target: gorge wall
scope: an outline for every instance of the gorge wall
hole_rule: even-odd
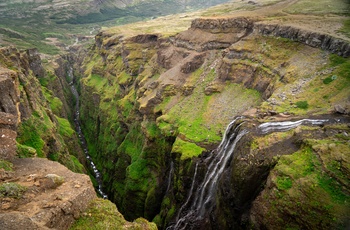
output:
[[[0,48],[0,204],[0,228],[13,230],[26,229],[68,229],[75,223],[73,228],[88,228],[81,226],[102,225],[111,224],[109,219],[113,219],[113,226],[117,228],[156,229],[156,226],[141,218],[133,223],[126,221],[111,202],[98,199],[89,175],[81,174],[87,172],[84,166],[85,160],[78,139],[69,122],[71,111],[71,94],[66,78],[67,63],[63,58],[49,66],[43,66],[39,55],[35,49],[20,51],[13,47]]]
[[[127,219],[143,216],[157,223],[159,228],[165,228],[176,220],[177,213],[186,199],[192,183],[196,163],[199,162],[198,177],[205,176],[205,160],[220,142],[223,131],[235,116],[243,114],[250,118],[248,128],[266,120],[280,120],[313,115],[340,113],[342,117],[347,117],[350,108],[349,103],[349,42],[327,35],[291,27],[273,25],[244,18],[228,19],[197,19],[188,30],[168,38],[158,34],[145,34],[127,38],[106,30],[97,35],[95,44],[88,54],[80,72],[81,118],[91,154],[103,176],[104,187],[111,200],[115,202]],[[349,129],[348,125],[332,123],[323,127],[301,127],[296,130],[263,136],[253,132],[244,138],[219,183],[220,187],[217,197],[217,206],[210,214],[209,222],[199,226],[192,225],[192,229],[276,228],[287,222],[289,227],[313,226],[346,228],[348,221],[346,215],[349,197],[349,160],[346,154]],[[291,162],[304,170],[300,175],[290,167]],[[325,204],[317,203],[317,197],[327,197]],[[314,218],[315,213],[322,213],[322,217]],[[311,193],[318,194],[313,199]],[[300,216],[298,209],[304,210]],[[338,149],[336,155],[332,148]],[[292,205],[299,202],[300,206]]]

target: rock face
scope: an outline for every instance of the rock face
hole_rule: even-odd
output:
[[[45,155],[57,154],[61,151],[67,153],[66,147],[59,140],[58,122],[50,107],[45,98],[37,78],[45,78],[46,74],[37,51],[31,50],[20,52],[14,48],[1,48],[0,54],[0,159],[2,163],[10,161],[13,163],[14,171],[9,171],[1,165],[0,184],[1,189],[0,202],[0,225],[6,229],[67,229],[79,216],[86,208],[90,200],[96,197],[94,189],[88,176],[74,173],[59,163],[37,158],[16,159],[17,155],[24,157],[34,156],[45,150],[44,143],[41,148],[38,136],[45,128],[47,137],[46,151]],[[44,117],[28,130],[28,125],[32,123],[35,115],[40,114]],[[24,194],[16,195],[15,189],[20,187]],[[56,129],[50,135],[48,127]],[[42,122],[46,122],[50,124],[45,127]],[[30,139],[22,139],[25,135]],[[76,145],[73,140],[72,144]]]
[[[9,159],[13,158],[16,154],[16,142],[15,140],[17,136],[16,132],[20,114],[19,111],[19,90],[18,88],[19,84],[18,80],[17,73],[8,69],[2,68],[0,66],[0,146],[2,146],[0,150],[0,159]]]
[[[305,30],[288,26],[280,26],[276,24],[256,23],[254,26],[254,30],[259,33],[263,35],[269,35],[281,37],[290,39],[294,41],[300,42],[310,46],[323,49],[344,57],[350,57],[350,43],[341,39],[338,39],[329,35]]]
[[[17,179],[16,183],[26,187],[27,189],[22,198],[18,200],[13,198],[1,198],[0,219],[1,226],[6,226],[6,229],[23,229],[23,226],[33,226],[29,229],[68,229],[80,216],[86,209],[91,200],[97,197],[88,175],[74,173],[62,165],[56,162],[50,161],[46,159],[32,158],[26,159],[17,159],[13,161],[15,172],[12,177]],[[47,177],[48,173],[64,178],[64,182],[55,185],[51,179]]]

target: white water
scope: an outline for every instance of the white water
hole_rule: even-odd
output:
[[[259,130],[262,134],[267,134],[272,132],[276,132],[287,131],[291,129],[295,128],[300,125],[321,125],[328,121],[327,119],[322,120],[320,119],[301,119],[303,120],[292,121],[274,122],[270,122],[264,123],[258,126]]]
[[[195,192],[195,196],[194,200],[189,209],[190,210],[185,211],[194,193],[193,189],[195,185],[197,170],[198,165],[196,165],[194,178],[193,179],[191,189],[189,193],[186,201],[179,211],[177,218],[176,224],[167,228],[170,229],[189,229],[189,225],[195,221],[199,221],[204,218],[207,211],[213,207],[216,190],[218,181],[224,170],[227,164],[234,152],[235,147],[238,142],[248,131],[244,130],[240,130],[241,124],[237,125],[237,123],[241,120],[240,116],[233,121],[229,124],[226,130],[222,141],[216,151],[212,152],[212,156],[210,158],[211,162],[209,166],[206,174],[202,183]]]
[[[98,184],[98,192],[104,199],[108,199],[108,195],[104,193],[102,187],[102,174],[99,172],[94,163],[88,152],[86,140],[82,132],[81,128],[79,114],[80,116],[79,109],[79,95],[73,83],[73,70],[71,67],[68,72],[68,76],[71,82],[72,83],[69,83],[71,87],[71,91],[74,96],[76,100],[74,117],[75,127],[77,133],[87,160],[94,173],[94,176]]]
[[[203,222],[205,218],[207,218],[213,207],[216,205],[215,200],[218,182],[228,163],[232,158],[237,144],[248,131],[241,128],[242,123],[238,124],[243,117],[238,117],[228,125],[222,140],[219,146],[208,159],[211,163],[209,165],[204,179],[194,192],[193,190],[197,181],[197,170],[198,164],[196,164],[191,188],[187,198],[177,214],[176,223],[168,227],[167,230],[178,230],[197,229],[194,227],[198,221],[198,223]],[[300,125],[322,125],[329,121],[328,119],[301,119],[303,120],[276,122],[269,122],[258,125],[257,132],[263,134],[286,131],[297,127]],[[192,201],[191,207],[188,205]]]
[[[173,175],[174,168],[174,164],[173,161],[171,161],[169,174],[168,176],[168,180],[166,193],[168,193],[168,192],[170,189],[171,184]]]

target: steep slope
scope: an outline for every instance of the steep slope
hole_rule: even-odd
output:
[[[62,64],[62,59],[57,60],[56,70],[52,67],[45,69],[36,50],[20,51],[12,47],[0,49],[0,174],[0,228],[17,230],[22,229],[68,229],[79,218],[81,219],[74,225],[74,229],[85,229],[92,224],[103,227],[107,226],[111,229],[156,229],[155,225],[141,218],[133,223],[127,222],[112,203],[98,198],[89,176],[80,173],[87,172],[81,163],[85,163],[85,157],[82,152],[78,139],[67,118],[71,118],[70,106],[66,102],[67,98],[72,98],[68,85],[65,81],[67,66]],[[65,167],[59,163],[53,161],[60,161]],[[90,220],[85,220],[87,215]]]

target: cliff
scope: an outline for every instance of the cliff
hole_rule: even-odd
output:
[[[92,155],[104,176],[103,181],[105,189],[127,219],[133,219],[139,216],[155,221],[160,228],[164,228],[176,220],[177,213],[187,198],[195,171],[195,163],[205,161],[219,143],[225,127],[235,116],[243,114],[251,118],[253,124],[269,120],[294,119],[313,115],[340,113],[346,117],[349,112],[349,79],[347,73],[349,69],[349,43],[345,40],[328,35],[288,26],[281,26],[249,18],[196,19],[188,30],[167,38],[159,34],[148,34],[126,37],[105,30],[96,35],[96,42],[84,64],[85,68],[81,75],[81,93],[82,97],[81,116],[84,132],[91,147]],[[281,173],[279,169],[289,162],[281,155],[289,155],[291,161],[302,151],[317,157],[317,147],[309,143],[327,143],[334,138],[346,149],[346,136],[349,132],[347,125],[315,128],[315,132],[301,131],[294,139],[283,133],[277,137],[272,137],[272,144],[269,136],[250,135],[239,147],[239,151],[231,161],[219,183],[221,187],[217,199],[217,207],[205,224],[205,229],[256,228],[273,228],[287,221],[283,208],[273,207],[273,213],[269,212],[268,197],[284,207],[291,209],[287,202],[305,203],[304,209],[313,213],[321,212],[334,219],[319,217],[323,227],[346,226],[347,220],[344,215],[348,207],[348,182],[342,190],[338,178],[348,178],[347,163],[341,163],[340,171],[333,172],[323,160],[312,161],[317,186],[316,193],[331,197],[323,206],[314,205],[315,199],[310,197],[308,191],[302,191],[296,199],[289,193],[300,186],[306,174],[296,177],[288,170]],[[311,215],[300,216],[293,208],[293,218],[288,219],[292,226],[317,226]],[[329,151],[324,151],[328,163],[336,159]],[[198,174],[204,178],[206,163],[201,164]],[[335,198],[329,188],[333,185],[337,187],[335,192],[341,199]],[[280,186],[281,180],[294,181],[286,187]],[[328,206],[339,207],[339,212],[326,210]],[[332,130],[328,135],[317,135],[324,130]],[[270,223],[263,219],[283,219]],[[331,176],[330,180],[323,177],[324,173]],[[345,133],[343,137],[338,137],[335,133]],[[313,186],[308,179],[306,187]],[[302,140],[309,137],[311,142]]]
[[[56,76],[55,72],[59,74],[66,66],[56,65],[56,71],[51,68],[45,69],[36,50],[17,51],[14,47],[0,49],[0,186],[0,224],[3,229],[68,229],[78,218],[82,219],[74,225],[77,230],[85,224],[84,217],[88,215],[94,217],[99,215],[98,219],[91,220],[95,225],[107,223],[117,229],[131,227],[138,229],[155,229],[155,226],[142,219],[134,223],[127,222],[112,203],[98,199],[89,176],[79,173],[86,172],[84,166],[76,158],[80,158],[83,164],[85,160],[76,135],[67,119],[70,113],[70,108],[65,101],[71,95],[66,91],[68,84],[65,80],[65,74],[61,74],[62,79]],[[107,207],[111,213],[103,214],[102,210]],[[109,218],[115,219],[118,223],[109,223]],[[95,202],[91,211],[90,202]]]

